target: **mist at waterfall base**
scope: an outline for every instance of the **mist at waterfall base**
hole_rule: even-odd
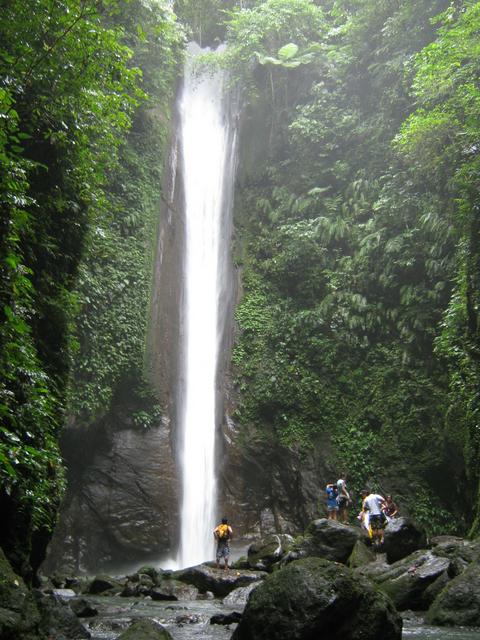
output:
[[[182,495],[180,529],[180,544],[176,563],[179,568],[194,565],[213,558],[214,551],[213,530],[216,518],[217,488],[215,469],[215,444],[217,419],[217,384],[219,347],[223,330],[221,303],[230,237],[235,137],[224,92],[225,78],[222,72],[196,74],[193,61],[202,50],[195,44],[191,44],[179,104],[181,173],[183,177],[185,228],[184,286],[180,350],[182,362],[178,391],[178,406],[182,478]]]

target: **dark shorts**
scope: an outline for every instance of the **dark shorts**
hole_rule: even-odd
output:
[[[217,559],[224,558],[228,558],[230,554],[230,550],[229,543],[228,541],[219,541],[217,544],[216,557]]]
[[[347,508],[348,504],[348,499],[344,496],[342,496],[338,498],[338,505],[339,509],[343,509]]]
[[[379,515],[370,515],[369,521],[370,527],[371,525],[372,530],[379,530],[383,528],[384,520],[382,514],[377,514]]]

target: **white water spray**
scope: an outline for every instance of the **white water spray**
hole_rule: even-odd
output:
[[[182,491],[180,548],[177,561],[180,567],[191,566],[213,558],[213,529],[215,525],[217,494],[215,468],[215,442],[217,394],[216,390],[219,342],[222,331],[221,304],[227,250],[230,220],[233,167],[233,133],[227,117],[223,99],[223,74],[195,76],[191,63],[187,66],[180,104],[181,151],[185,204],[185,292],[183,322],[183,356],[182,377],[179,387],[179,413],[182,448]],[[192,55],[201,50],[195,45],[189,49]]]

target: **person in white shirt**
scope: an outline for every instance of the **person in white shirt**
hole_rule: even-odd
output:
[[[385,499],[381,495],[373,493],[369,493],[365,498],[363,502],[363,510],[368,511],[369,517],[369,525],[371,528],[373,545],[377,548],[383,544],[384,531],[383,527],[384,523],[383,509],[386,504]]]

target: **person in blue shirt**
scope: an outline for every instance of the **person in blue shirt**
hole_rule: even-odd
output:
[[[325,490],[327,499],[327,519],[337,520],[337,514],[338,510],[337,497],[338,493],[336,484],[328,483]]]

